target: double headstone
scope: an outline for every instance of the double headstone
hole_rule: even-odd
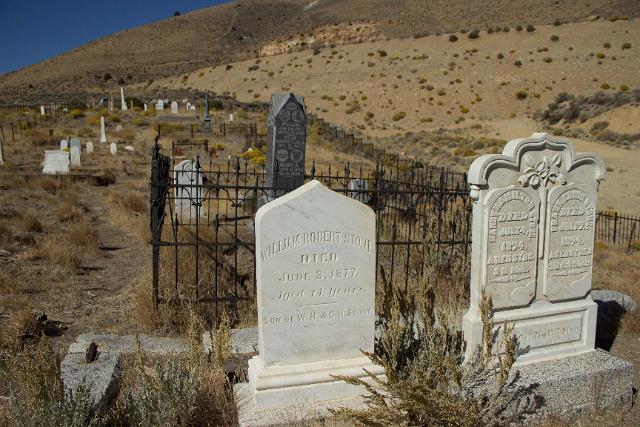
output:
[[[279,196],[297,188],[304,183],[306,135],[307,120],[303,97],[290,93],[272,94],[270,109],[267,119],[267,124],[266,185],[273,189],[275,196]]]
[[[65,151],[59,150],[46,150],[42,173],[45,174],[49,174],[53,175],[58,174],[65,174],[69,173],[69,153]]]
[[[365,390],[336,379],[334,375],[346,375],[367,378],[366,370],[374,375],[383,374],[383,368],[373,364],[361,351],[373,352],[374,342],[375,302],[375,214],[368,206],[330,190],[315,180],[261,207],[256,214],[256,259],[259,353],[249,361],[249,387],[257,409],[354,397],[364,394]]]
[[[484,155],[473,161],[468,176],[473,201],[473,228],[471,268],[471,307],[464,317],[463,325],[470,355],[482,342],[481,297],[483,290],[493,301],[494,321],[497,326],[513,325],[517,346],[517,363],[528,363],[574,355],[594,350],[597,306],[591,298],[592,270],[597,190],[604,177],[604,168],[600,158],[589,154],[576,154],[571,143],[545,134],[533,134],[530,138],[513,140],[506,145],[502,155]]]
[[[189,160],[184,160],[175,166],[174,173],[175,197],[175,210],[182,222],[188,222],[188,220],[193,219],[204,214],[202,193],[203,195],[202,183],[203,185],[203,178],[196,162]]]

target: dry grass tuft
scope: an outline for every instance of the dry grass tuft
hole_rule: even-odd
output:
[[[4,360],[3,379],[9,382],[9,406],[0,419],[3,425],[32,426],[59,426],[104,425],[103,420],[94,413],[88,391],[83,386],[71,393],[65,392],[64,386],[60,377],[60,359],[46,341],[42,340],[32,348],[28,348],[23,352],[7,356]]]
[[[132,212],[137,213],[146,213],[149,209],[147,201],[140,195],[136,193],[132,192],[128,192],[121,200],[122,206]]]
[[[22,228],[26,231],[32,232],[39,233],[43,231],[43,226],[38,217],[36,213],[31,208],[23,213],[21,220],[21,224]]]
[[[117,425],[154,425],[179,426],[202,425],[236,425],[236,413],[231,386],[223,369],[223,364],[229,354],[229,323],[224,321],[212,334],[214,347],[219,353],[208,356],[204,354],[200,338],[202,330],[196,314],[188,315],[188,334],[190,350],[186,358],[157,361],[150,367],[142,352],[138,352],[130,377],[117,401],[112,421]]]

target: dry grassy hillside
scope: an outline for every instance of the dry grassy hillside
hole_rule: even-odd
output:
[[[0,95],[3,102],[37,102],[47,97],[59,99],[61,95],[81,96],[87,91],[97,92],[116,86],[121,78],[128,83],[139,83],[191,71],[205,66],[255,57],[267,46],[274,44],[294,45],[293,49],[303,49],[314,45],[351,43],[375,39],[391,39],[477,28],[481,29],[530,24],[550,24],[554,22],[580,22],[597,15],[606,18],[640,16],[640,6],[636,0],[587,0],[563,1],[543,0],[534,3],[523,0],[496,0],[489,5],[483,0],[447,1],[381,0],[241,0],[186,14],[112,35],[19,71],[0,76]],[[105,80],[107,74],[112,78]]]
[[[621,90],[630,91],[640,87],[640,58],[637,54],[640,26],[638,21],[601,21],[557,26],[537,26],[533,31],[481,32],[476,40],[458,32],[456,42],[449,41],[450,35],[430,36],[417,39],[381,41],[279,55],[234,63],[227,66],[207,67],[189,74],[157,80],[143,92],[151,97],[155,90],[186,88],[233,94],[241,101],[268,101],[272,92],[290,90],[305,96],[309,110],[344,126],[359,129],[370,136],[388,136],[409,131],[415,132],[443,127],[474,127],[491,128],[494,121],[529,117],[535,110],[544,108],[562,92],[578,95],[589,95],[599,91],[610,93]]]

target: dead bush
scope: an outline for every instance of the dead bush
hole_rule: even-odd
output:
[[[36,213],[32,209],[28,209],[30,210],[25,211],[22,216],[21,221],[22,228],[26,231],[32,232],[39,233],[43,231],[43,226],[38,217]]]

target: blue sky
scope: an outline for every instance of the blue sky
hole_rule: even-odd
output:
[[[184,13],[197,9],[225,2],[225,0],[107,0],[102,1],[88,0],[0,0],[0,74],[30,65],[115,32],[171,17],[177,11]]]

